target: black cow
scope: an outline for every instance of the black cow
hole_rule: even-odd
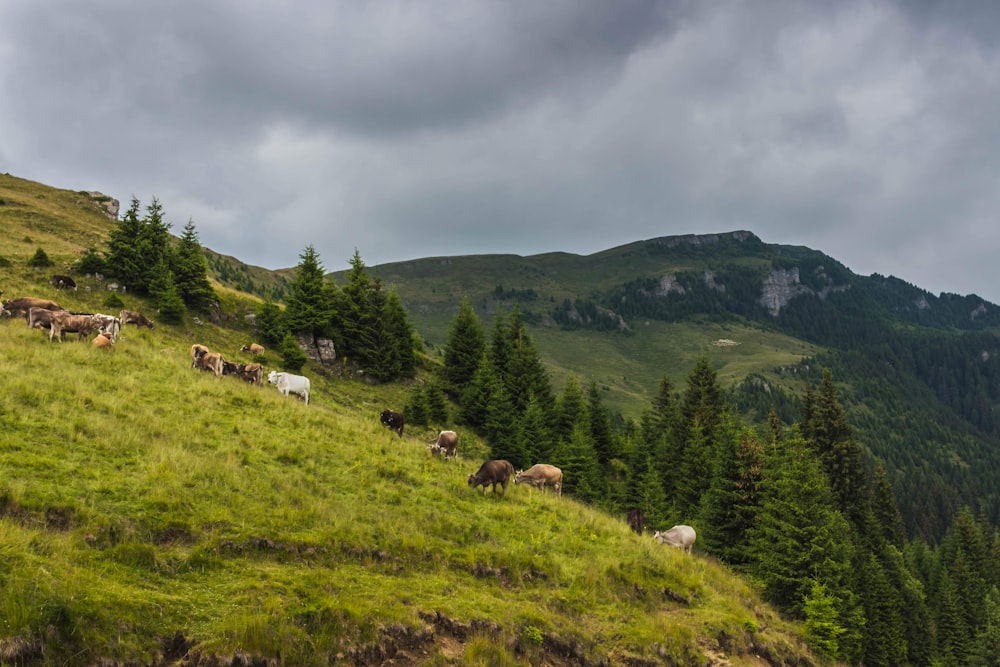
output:
[[[513,466],[508,460],[492,460],[483,463],[478,472],[469,476],[468,481],[468,486],[472,487],[483,486],[483,493],[485,494],[488,486],[492,485],[493,493],[496,494],[496,488],[498,484],[502,486],[504,496],[510,479],[514,472]]]
[[[58,290],[64,288],[71,288],[75,290],[77,289],[77,285],[71,277],[63,275],[53,275],[50,283]]]
[[[387,409],[382,411],[380,418],[380,422],[385,426],[397,432],[400,437],[402,437],[404,428],[404,419],[403,414]]]
[[[642,535],[645,527],[645,518],[642,509],[638,508],[634,508],[629,511],[627,519],[628,523],[632,530],[638,534]]]

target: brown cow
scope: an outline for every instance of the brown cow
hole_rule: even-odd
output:
[[[380,422],[385,426],[396,431],[399,436],[402,437],[404,429],[405,420],[402,414],[386,408],[380,415]]]
[[[429,448],[434,455],[443,453],[446,461],[451,457],[457,458],[458,437],[456,432],[448,430],[446,431],[441,431],[435,441],[429,442]]]
[[[536,464],[526,471],[518,471],[515,476],[514,480],[515,484],[523,483],[527,483],[544,491],[547,485],[552,487],[561,497],[563,475],[562,470],[555,466],[547,464]]]
[[[209,347],[197,343],[192,345],[190,349],[191,367],[194,368],[198,365],[198,359],[201,355],[209,352]]]
[[[56,311],[52,317],[49,336],[50,342],[55,338],[61,342],[63,332],[74,332],[78,333],[78,340],[83,340],[91,333],[100,329],[101,325],[101,321],[89,314],[84,315],[74,314],[67,311]]]
[[[108,332],[99,333],[93,340],[92,343],[95,347],[102,349],[113,349],[114,341],[112,334]]]
[[[51,310],[62,310],[61,306],[50,300],[28,297],[21,297],[23,298],[12,299],[4,303],[3,308],[8,311],[11,317],[19,317],[23,316],[27,319],[30,308],[35,307]]]
[[[645,519],[643,510],[639,508],[634,508],[629,511],[627,518],[627,521],[631,529],[635,532],[640,535],[644,532],[645,524]]]
[[[262,386],[263,378],[263,368],[262,364],[254,362],[255,363],[243,364],[239,364],[238,376],[242,379],[250,383],[258,386]]]
[[[505,496],[507,486],[514,471],[511,462],[504,460],[492,460],[483,463],[478,472],[469,476],[467,485],[474,488],[482,484],[484,495],[486,492],[487,486],[492,485],[493,493],[496,494],[496,488],[498,484],[502,486],[503,494]]]
[[[118,316],[122,326],[131,323],[135,324],[138,326],[145,326],[151,329],[154,329],[154,323],[146,318],[142,313],[125,310],[123,309]]]
[[[265,350],[264,346],[260,345],[256,343],[252,343],[248,345],[243,345],[240,349],[241,352],[248,352],[254,356],[258,356],[263,354]]]
[[[224,359],[220,353],[205,352],[198,355],[198,367],[203,370],[213,372],[217,377],[221,377],[223,373],[223,367]]]
[[[28,310],[27,323],[29,328],[39,328],[50,329],[53,316],[56,312],[66,312],[55,310],[57,311],[36,307],[32,307]]]

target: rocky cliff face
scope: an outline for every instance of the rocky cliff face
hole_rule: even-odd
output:
[[[800,283],[800,270],[796,267],[789,269],[775,269],[764,279],[759,303],[766,308],[772,317],[777,317],[780,311],[784,307],[793,299],[799,296],[809,294],[824,300],[831,292],[848,290],[849,285],[835,285],[820,265],[815,271],[817,278],[827,284],[818,291]]]
[[[97,191],[90,191],[86,193],[97,205],[101,207],[105,214],[112,220],[117,220],[120,209],[120,201]]]

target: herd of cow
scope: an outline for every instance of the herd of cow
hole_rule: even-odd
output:
[[[490,486],[496,495],[498,485],[504,497],[511,478],[515,484],[525,483],[543,491],[549,486],[561,497],[563,482],[563,471],[551,464],[535,464],[527,470],[515,470],[509,461],[501,459],[485,461],[476,473],[469,475],[467,482],[470,488],[482,486],[484,495]],[[691,526],[677,525],[665,531],[655,531],[654,537],[658,542],[683,549],[686,553],[690,553],[696,539],[696,532]],[[443,455],[445,460],[457,458],[458,434],[451,430],[441,430],[435,440],[428,443],[428,449],[435,455]],[[382,411],[379,417],[381,424],[392,430],[402,437],[405,425],[404,416],[398,412],[387,409]],[[645,529],[645,518],[641,509],[635,508],[629,512],[627,520],[633,531],[641,535]]]
[[[79,341],[97,331],[93,344],[98,347],[111,347],[117,340],[122,326],[129,323],[153,329],[154,323],[140,313],[123,310],[116,316],[66,311],[53,301],[29,297],[23,297],[0,303],[0,316],[25,317],[29,328],[49,329],[49,341],[61,340],[64,333],[77,333]],[[467,482],[470,488],[482,486],[484,495],[490,486],[496,495],[498,485],[504,497],[511,478],[515,484],[525,483],[543,491],[549,486],[561,497],[563,478],[562,469],[550,464],[535,464],[527,470],[515,471],[510,461],[500,459],[485,461],[476,473],[469,475]],[[204,345],[196,343],[190,347],[191,367],[214,373],[218,377],[232,375],[256,386],[263,385],[264,369],[260,362],[238,363],[225,359],[221,353],[212,352]],[[309,405],[310,380],[303,376],[285,372],[270,371],[267,382],[274,385],[286,398],[290,393],[300,397]],[[689,554],[696,539],[695,529],[686,525],[677,525],[666,531],[655,531],[654,538],[660,543],[682,548]],[[451,430],[443,430],[427,445],[433,455],[442,455],[446,460],[458,457],[458,434]],[[392,410],[383,410],[379,421],[402,437],[405,424],[404,415]],[[640,509],[633,509],[626,518],[632,529],[640,535],[644,532],[645,520]],[[261,345],[255,343],[242,346],[241,350],[257,358],[266,351]],[[59,287],[71,286],[62,282]]]
[[[117,316],[97,313],[84,313],[66,310],[52,300],[30,297],[21,297],[0,303],[0,315],[13,318],[24,317],[29,328],[48,330],[49,341],[62,341],[65,333],[76,333],[79,341],[96,332],[93,344],[98,347],[109,348],[117,341],[122,327],[126,324],[132,323],[138,326],[154,327],[154,323],[146,318],[143,314],[123,309]]]

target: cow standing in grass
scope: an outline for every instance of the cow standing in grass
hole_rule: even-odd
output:
[[[492,485],[493,493],[496,494],[497,485],[501,485],[503,494],[505,496],[507,486],[514,473],[513,465],[509,461],[503,460],[492,460],[483,463],[477,473],[470,475],[468,479],[468,486],[474,488],[481,485],[485,494],[488,486]]]

